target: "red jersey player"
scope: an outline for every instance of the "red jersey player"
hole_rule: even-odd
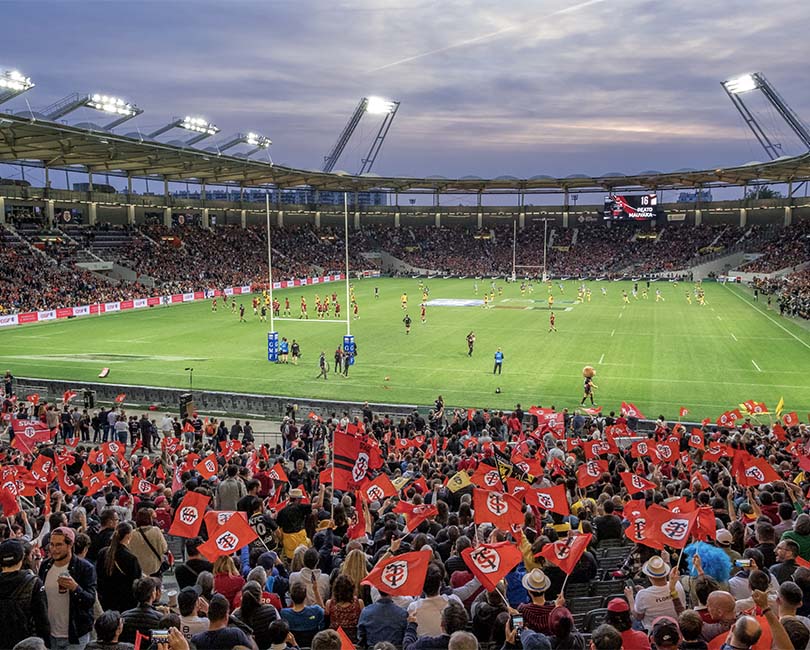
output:
[[[556,332],[555,322],[556,318],[554,312],[550,312],[549,319],[549,332],[553,332],[552,331]]]
[[[306,299],[302,296],[301,295],[300,309],[301,313],[299,317],[299,319],[303,318],[308,319],[307,306]]]
[[[340,303],[336,300],[334,301],[335,313],[335,317],[339,319],[340,317],[340,308],[341,310]]]
[[[425,303],[421,303],[421,312],[420,314],[421,322],[424,323],[426,322],[426,307]]]

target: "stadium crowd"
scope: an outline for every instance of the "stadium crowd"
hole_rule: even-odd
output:
[[[762,250],[762,255],[740,267],[740,271],[752,273],[771,273],[801,264],[810,260],[810,221],[801,221],[784,228],[777,237],[765,245]]]
[[[778,306],[781,314],[810,320],[810,269],[805,269],[779,278],[755,278],[752,284],[760,293],[776,296]]]
[[[3,411],[11,423],[3,435],[0,495],[0,599],[3,603],[2,646],[130,650],[135,643],[174,650],[219,648],[340,650],[352,646],[379,650],[574,649],[622,650],[805,649],[810,639],[810,517],[807,513],[809,428],[792,412],[775,419],[753,415],[767,408],[757,403],[688,429],[661,416],[647,434],[634,434],[641,416],[632,404],[615,413],[542,409],[446,411],[440,396],[426,418],[417,412],[398,420],[375,414],[367,404],[354,418],[347,413],[284,419],[278,448],[257,445],[249,425],[216,423],[195,415],[185,420],[136,418],[117,408],[91,414],[15,394],[11,372],[4,379]],[[178,589],[164,587],[172,577]]]

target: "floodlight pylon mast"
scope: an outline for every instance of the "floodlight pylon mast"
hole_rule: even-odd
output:
[[[266,188],[266,213],[267,235],[268,277],[269,286],[268,289],[270,301],[270,331],[275,333],[274,318],[273,276],[272,267],[271,227],[270,226],[270,206],[269,189]]]
[[[807,149],[810,150],[810,130],[762,73],[757,72],[720,82],[723,88],[749,128],[762,146],[772,161],[784,154],[781,145],[773,142],[745,103],[742,95],[755,90],[759,90],[765,98]]]
[[[344,191],[344,241],[345,273],[346,309],[345,307],[347,335],[351,335],[351,307],[350,303],[349,258],[348,235],[349,231],[348,226],[348,194]]]
[[[358,175],[370,172],[373,165],[387,135],[401,102],[394,101],[393,108],[390,112],[386,113],[383,121],[372,144],[366,157],[362,161],[362,165]]]
[[[322,171],[327,172],[333,171],[338,159],[343,152],[366,110],[368,98],[363,97],[360,101],[351,117],[347,123],[329,154],[325,156]]]

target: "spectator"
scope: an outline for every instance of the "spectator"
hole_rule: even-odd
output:
[[[164,562],[168,547],[166,540],[160,528],[155,525],[155,511],[151,508],[147,507],[139,509],[135,516],[135,523],[136,527],[129,542],[129,550],[137,559],[144,574],[159,578],[161,577],[161,566]]]
[[[50,636],[48,613],[42,581],[29,569],[23,569],[24,551],[23,543],[16,539],[8,539],[0,543],[0,600],[8,604],[3,613],[4,619],[3,632],[4,644],[11,646],[33,634],[37,634],[45,640]]]
[[[316,584],[320,592],[321,597],[329,598],[330,590],[329,577],[325,575],[317,568],[320,558],[318,551],[314,548],[307,548],[303,556],[304,567],[299,571],[290,574],[289,583],[291,589],[294,584],[301,584],[305,586],[307,593],[306,605],[311,605],[316,603],[314,588]]]
[[[119,638],[123,630],[123,620],[118,611],[106,611],[98,617],[94,623],[94,629],[96,633],[96,640],[91,642],[86,646],[85,650],[134,650],[134,645],[129,643],[119,642]]]
[[[136,639],[136,632],[147,637],[151,637],[151,630],[158,628],[162,615],[153,605],[159,598],[159,582],[153,577],[144,577],[136,581],[133,586],[133,592],[137,603],[136,607],[123,612],[122,616],[124,623],[124,627],[120,637],[123,641],[134,643]]]
[[[190,641],[193,636],[200,633],[208,631],[209,627],[209,620],[206,616],[209,607],[208,602],[198,594],[194,587],[189,587],[182,588],[178,596],[178,607],[180,615],[180,630],[184,637]]]
[[[308,647],[316,633],[324,628],[324,611],[322,606],[315,604],[306,606],[307,589],[301,582],[291,585],[290,590],[291,607],[282,609],[281,616],[288,624],[300,647]],[[320,594],[316,587],[315,594]]]
[[[199,575],[204,571],[213,572],[213,564],[203,557],[198,550],[203,541],[200,537],[186,539],[185,545],[186,553],[186,562],[179,564],[175,567],[175,578],[180,589],[194,585]]]
[[[218,593],[224,596],[228,601],[229,607],[234,605],[237,595],[245,584],[245,580],[239,573],[231,556],[222,556],[217,558],[213,565],[214,583],[214,590]]]
[[[97,588],[99,601],[104,610],[113,610],[121,612],[134,608],[137,604],[133,591],[134,582],[141,577],[142,573],[138,560],[128,549],[132,534],[132,527],[124,522],[117,525],[109,546],[101,550],[98,557],[97,568]]]
[[[357,644],[357,626],[363,607],[363,602],[355,596],[355,586],[349,576],[342,574],[336,578],[333,589],[332,596],[326,603],[324,613],[329,622],[329,627],[336,630],[340,627],[353,642]]]
[[[255,641],[239,628],[229,626],[229,602],[222,594],[215,594],[211,599],[208,610],[209,627],[208,631],[202,632],[193,636],[191,641],[196,650],[220,650],[224,648],[233,648],[238,646],[254,650],[258,650]]]
[[[625,648],[633,648],[637,650],[650,650],[650,644],[647,637],[643,632],[632,629],[632,624],[628,602],[623,598],[613,598],[608,604],[605,622],[613,627],[621,634],[622,642]]]
[[[633,597],[632,590],[626,589],[625,593],[631,606],[631,610],[636,617],[642,621],[642,625],[647,629],[651,629],[653,621],[660,616],[668,616],[674,619],[677,615],[669,587],[667,583],[670,572],[670,566],[659,556],[653,556],[644,564],[642,571],[650,580],[651,586],[641,590]],[[675,587],[681,602],[685,602],[685,595],[682,585],[678,582]]]
[[[770,567],[770,571],[780,584],[791,579],[797,567],[796,559],[799,555],[799,545],[793,539],[784,537],[790,533],[786,533],[783,538],[776,547],[776,556],[778,563]]]
[[[262,590],[260,584],[249,580],[242,589],[241,606],[233,613],[233,617],[250,627],[257,646],[261,649],[268,648],[272,642],[270,638],[270,624],[279,618],[279,614],[273,606],[266,604],[262,604]]]
[[[409,614],[408,623],[403,642],[403,650],[419,650],[436,649],[441,650],[448,647],[451,636],[458,631],[463,631],[467,624],[468,620],[467,614],[463,606],[457,602],[450,602],[442,609],[441,614],[440,626],[441,634],[434,636],[417,634],[417,615],[415,611]]]

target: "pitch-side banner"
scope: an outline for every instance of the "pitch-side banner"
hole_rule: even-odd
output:
[[[35,312],[27,312],[9,315],[0,315],[0,327],[15,326],[21,324],[41,322],[79,316],[96,315],[102,313],[110,313],[133,309],[138,309],[165,304],[181,304],[223,295],[227,296],[249,294],[252,288],[250,284],[236,287],[228,287],[221,291],[208,289],[163,297],[158,296],[115,302],[100,303]],[[272,283],[274,289],[287,288],[342,280],[346,277],[343,273],[319,277],[277,282]]]

